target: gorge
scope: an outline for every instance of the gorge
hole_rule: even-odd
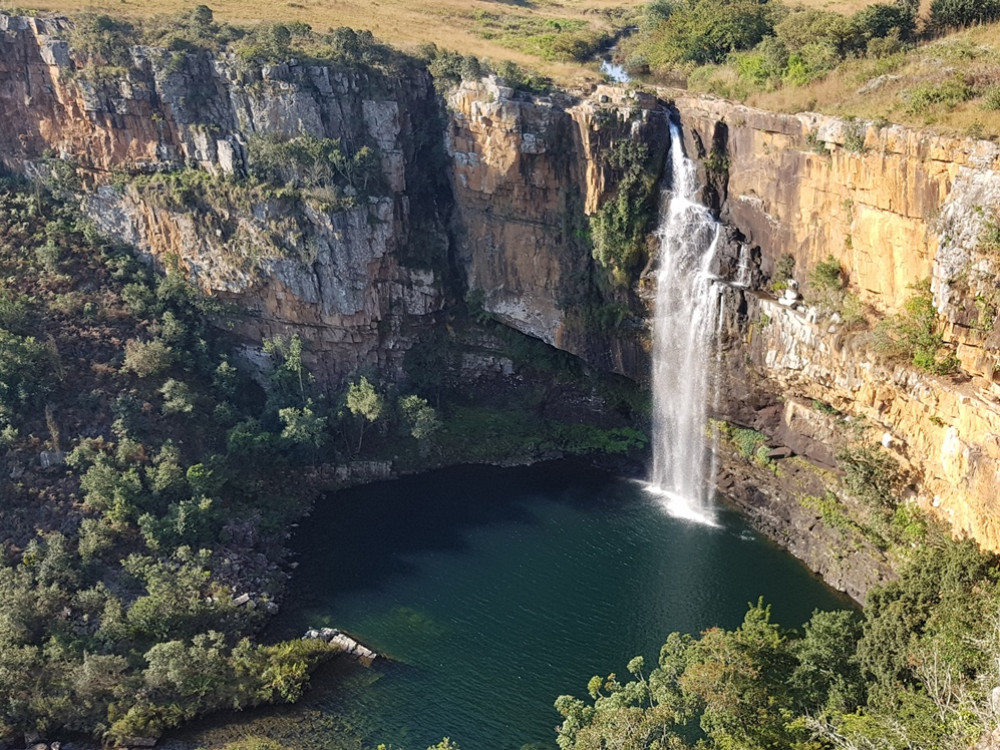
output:
[[[808,113],[782,114],[676,90],[601,85],[590,91],[532,91],[494,75],[434,81],[425,62],[342,32],[328,54],[242,55],[223,46],[75,45],[69,21],[0,13],[0,160],[8,174],[29,179],[6,214],[13,252],[39,279],[17,299],[4,288],[2,327],[52,380],[4,405],[3,491],[18,502],[18,528],[7,533],[21,575],[62,591],[46,617],[9,629],[38,660],[46,642],[79,645],[79,672],[52,678],[35,666],[11,669],[24,684],[41,678],[72,693],[85,683],[100,694],[89,703],[68,697],[54,707],[11,698],[17,730],[50,712],[112,707],[99,721],[117,742],[157,734],[185,719],[149,699],[176,677],[175,650],[237,654],[244,674],[285,653],[217,643],[216,621],[251,634],[274,609],[292,566],[282,536],[317,493],[464,462],[527,463],[574,453],[614,453],[601,461],[636,472],[651,413],[657,437],[653,485],[683,498],[726,496],[760,529],[857,602],[887,580],[926,530],[918,509],[989,550],[1000,550],[996,492],[1000,471],[996,253],[989,240],[1000,204],[1000,147],[994,142]],[[89,595],[77,597],[70,576],[51,573],[66,556],[80,555]],[[288,661],[295,678],[271,683],[268,700],[294,700],[307,668]],[[33,317],[95,328],[74,339],[29,326]],[[905,349],[916,315],[932,342],[929,352]],[[81,271],[85,247],[101,260],[99,285]],[[39,185],[80,215],[50,208],[26,184]],[[56,485],[66,514],[38,508]],[[142,688],[120,676],[136,664],[148,664]],[[37,300],[54,289],[59,295],[49,314],[36,314]],[[884,480],[893,497],[865,498],[864,491]],[[254,706],[259,690],[234,697],[227,705]],[[72,391],[70,406],[53,408],[51,394]],[[191,597],[174,592],[173,581],[194,582]],[[97,341],[104,359],[95,360],[82,341]],[[182,637],[164,630],[176,613]],[[161,610],[152,592],[174,596]],[[118,301],[96,296],[106,283]]]

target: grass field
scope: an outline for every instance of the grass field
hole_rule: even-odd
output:
[[[306,22],[319,32],[340,26],[371,30],[379,39],[404,49],[411,49],[423,43],[435,43],[440,47],[493,60],[509,59],[534,67],[564,83],[600,80],[596,64],[585,65],[549,59],[528,39],[529,29],[550,22],[566,27],[579,26],[594,34],[611,34],[615,27],[627,24],[629,14],[637,14],[645,3],[638,0],[450,0],[250,0],[207,0],[218,20],[250,26],[261,21]],[[196,0],[91,0],[85,4],[68,0],[39,0],[29,5],[33,9],[63,13],[71,16],[82,11],[91,11],[139,18],[190,10],[200,3]],[[851,13],[875,0],[803,0],[802,5],[847,13]],[[489,19],[500,16],[510,33],[498,33]]]

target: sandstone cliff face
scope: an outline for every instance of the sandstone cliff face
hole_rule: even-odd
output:
[[[132,244],[155,259],[177,261],[204,290],[237,300],[245,312],[236,325],[252,347],[268,336],[297,332],[305,339],[311,367],[320,377],[335,380],[364,366],[398,374],[404,352],[444,305],[442,270],[447,266],[446,199],[442,199],[439,107],[427,72],[416,70],[392,77],[373,69],[303,65],[245,66],[233,58],[194,52],[178,56],[164,50],[133,47],[133,64],[124,75],[102,76],[100,68],[72,58],[66,40],[66,22],[0,16],[0,26],[8,32],[0,40],[0,115],[9,126],[0,131],[0,153],[7,168],[29,174],[46,174],[53,156],[71,160],[90,188],[85,207],[101,229]],[[247,174],[253,137],[279,139],[305,136],[337,140],[349,154],[367,145],[379,155],[378,190],[333,199],[322,191],[293,194],[242,187],[230,179]],[[133,176],[176,173],[204,188],[196,195],[165,196],[172,184]]]
[[[721,179],[721,215],[758,254],[766,277],[784,253],[795,258],[795,274],[809,302],[808,272],[831,254],[846,271],[850,288],[872,307],[873,318],[900,309],[918,282],[930,277],[938,310],[951,323],[946,336],[956,348],[964,375],[943,377],[922,373],[909,365],[883,361],[874,353],[869,332],[854,332],[809,310],[784,307],[766,292],[747,295],[740,332],[731,339],[735,352],[743,352],[759,378],[750,389],[742,366],[737,367],[733,391],[744,399],[722,406],[727,415],[769,427],[773,435],[818,461],[831,466],[833,450],[846,436],[817,429],[786,409],[780,416],[768,415],[768,391],[791,404],[824,401],[850,415],[863,418],[884,432],[884,442],[914,480],[915,499],[926,509],[993,550],[1000,549],[1000,527],[996,491],[1000,484],[1000,404],[997,380],[996,306],[984,311],[983,295],[995,293],[998,269],[980,239],[1000,201],[1000,147],[990,142],[946,138],[898,127],[879,127],[811,114],[779,115],[711,99],[681,96],[676,99],[691,153],[708,152],[711,143],[725,152],[728,171]],[[970,312],[979,296],[978,316]]]
[[[458,255],[469,291],[481,301],[483,309],[513,328],[578,355],[598,367],[644,379],[648,360],[637,332],[600,332],[588,325],[581,308],[602,298],[614,299],[614,293],[595,288],[596,269],[587,238],[589,218],[615,190],[615,174],[605,158],[615,145],[624,141],[648,144],[659,172],[668,143],[668,110],[653,97],[610,87],[601,87],[588,99],[578,100],[566,96],[524,97],[490,79],[480,83],[466,83],[449,96],[450,120],[446,142],[453,161],[453,182],[458,230]]]
[[[837,327],[811,322],[806,314],[790,309],[764,296],[753,300],[757,315],[749,348],[753,364],[766,375],[770,387],[790,398],[824,401],[853,416],[863,418],[883,430],[883,443],[915,481],[916,498],[926,510],[948,522],[958,534],[968,534],[990,549],[1000,549],[1000,432],[1000,409],[994,398],[971,382],[919,372],[911,366],[874,361],[864,333],[838,332]],[[814,425],[791,426],[796,416],[786,410],[781,419],[798,436],[816,434]],[[819,451],[846,439],[843,433],[822,436]]]
[[[721,217],[742,232],[750,244],[760,247],[764,273],[770,273],[781,254],[795,257],[795,277],[805,286],[809,271],[831,254],[845,269],[851,289],[880,312],[899,310],[920,280],[931,279],[937,306],[953,325],[949,333],[967,373],[989,378],[1000,368],[998,343],[989,335],[997,316],[997,305],[992,303],[987,320],[975,327],[982,315],[973,312],[975,298],[995,291],[997,270],[979,244],[984,227],[1000,202],[1000,145],[987,141],[943,137],[898,126],[879,126],[808,113],[793,115],[776,114],[710,98],[681,96],[674,100],[685,126],[691,154],[716,140],[723,146],[728,166]]]

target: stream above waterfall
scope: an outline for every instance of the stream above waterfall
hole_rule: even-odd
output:
[[[671,630],[695,633],[712,626],[735,627],[758,595],[773,604],[775,619],[787,626],[799,626],[815,610],[850,606],[790,556],[751,531],[736,513],[718,508],[715,528],[673,518],[639,484],[569,462],[525,468],[460,467],[341,492],[321,500],[294,540],[300,565],[274,635],[293,636],[318,625],[343,628],[391,659],[368,670],[342,662],[322,675],[302,706],[264,712],[242,730],[265,731],[297,748],[369,748],[383,742],[395,749],[422,750],[447,735],[464,750],[555,749],[554,728],[561,719],[551,705],[560,693],[583,695],[593,674],[624,673],[627,660],[640,653],[651,663]]]

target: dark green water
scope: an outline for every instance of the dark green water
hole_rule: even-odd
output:
[[[782,624],[799,626],[815,608],[836,608],[845,604],[788,555],[756,536],[733,512],[720,511],[718,529],[670,518],[638,484],[565,463],[522,469],[463,467],[344,492],[321,501],[311,518],[304,520],[295,541],[300,567],[280,625],[285,635],[302,634],[308,627],[328,625],[348,630],[395,661],[372,670],[338,668],[300,709],[300,721],[316,724],[305,732],[310,746],[331,748],[390,743],[395,749],[420,750],[448,735],[465,750],[515,750],[527,745],[554,749],[555,697],[563,693],[585,694],[586,681],[595,674],[624,673],[626,661],[639,653],[654,661],[666,634],[675,630],[695,633],[710,626],[738,626],[749,602],[763,595]],[[324,739],[324,716],[355,739]]]

